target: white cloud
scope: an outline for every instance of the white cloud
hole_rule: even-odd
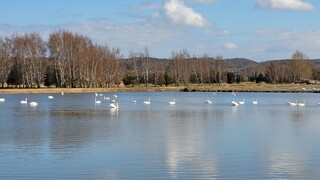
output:
[[[302,51],[306,54],[312,59],[319,58],[320,38],[320,30],[308,30],[292,31],[277,29],[264,29],[253,32],[254,36],[253,37],[254,41],[246,42],[242,43],[243,46],[246,47],[241,49],[245,56],[246,57],[251,54],[258,58],[263,60],[274,59],[286,59],[290,58],[292,54],[297,50]]]
[[[312,30],[307,30],[303,31],[292,31],[284,32],[277,37],[280,43],[281,42],[282,42],[293,49],[310,50],[315,50],[315,51],[320,48],[320,31]]]
[[[228,50],[234,50],[239,49],[239,46],[234,43],[229,42],[224,44],[224,48]]]
[[[316,8],[310,3],[306,2],[302,0],[258,0],[256,6],[257,4],[257,7],[265,9],[281,9],[298,10],[313,10]]]
[[[181,0],[167,0],[164,5],[163,8],[164,13],[165,17],[173,23],[175,24],[191,26],[200,27],[206,26],[208,23],[202,16],[202,15],[196,12],[191,8],[186,6],[185,5]]]

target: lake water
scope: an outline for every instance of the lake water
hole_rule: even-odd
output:
[[[320,94],[283,94],[261,93],[237,93],[236,97],[229,93],[179,93],[175,92],[161,93],[116,93],[120,106],[119,110],[109,110],[109,100],[104,100],[103,96],[96,97],[103,102],[95,105],[95,93],[79,94],[53,94],[54,99],[47,99],[50,94],[2,95],[7,101],[0,103],[0,179],[117,179],[252,179],[318,179],[320,175]],[[26,98],[30,101],[38,101],[38,107],[20,104],[20,100]],[[306,107],[288,106],[286,102],[305,101]],[[237,107],[230,106],[232,100],[240,101],[245,98],[245,104]],[[167,101],[176,98],[176,105],[169,105]],[[142,101],[151,98],[151,105],[142,104]],[[211,99],[215,102],[209,105],[204,103],[206,99]],[[112,98],[114,93],[105,93],[104,95]],[[254,99],[259,100],[257,105],[251,104]],[[134,104],[130,102],[132,98],[138,101]]]

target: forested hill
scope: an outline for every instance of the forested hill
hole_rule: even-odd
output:
[[[225,65],[226,68],[230,71],[239,71],[246,68],[250,66],[253,66],[259,64],[258,62],[244,58],[231,58],[227,59],[224,59]],[[170,61],[170,59],[166,58],[149,58],[149,62],[150,61],[156,62],[165,66],[168,66]],[[130,69],[132,64],[129,63],[132,62],[132,58],[128,59],[123,59],[124,63],[125,62],[127,70],[128,69]],[[212,58],[208,58],[212,61],[216,60],[213,58]],[[138,61],[138,67],[142,63]],[[200,58],[196,59],[199,60],[200,60]]]
[[[271,62],[275,62],[282,65],[288,65],[291,59],[275,60],[269,60],[260,62],[256,62],[256,61],[244,58],[227,58],[229,59],[225,59],[224,58],[225,66],[229,71],[238,72],[251,66],[256,66],[263,67],[267,66],[267,64]],[[170,60],[171,59],[165,58],[151,58],[148,60],[152,61],[157,62],[162,65],[166,66],[169,64]],[[313,68],[320,68],[320,59],[311,59],[310,62]],[[124,59],[123,58],[124,62],[131,62],[129,61],[133,59]],[[212,61],[214,61],[214,58],[208,58]],[[127,63],[127,67],[128,69],[130,65]]]
[[[257,65],[258,63],[252,60],[247,59],[243,58],[233,58],[231,59],[225,59],[225,63],[227,68],[231,71],[238,71],[245,68],[250,66]]]
[[[256,64],[257,65],[261,67],[264,67],[268,65],[268,63],[272,62],[276,62],[277,64],[284,65],[288,65],[289,63],[292,59],[285,59],[281,60],[270,60],[261,62]],[[310,62],[312,67],[315,68],[320,68],[320,59],[310,59],[309,62]]]

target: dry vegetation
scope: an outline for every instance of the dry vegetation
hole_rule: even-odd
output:
[[[320,93],[320,85],[293,84],[270,84],[262,83],[258,84],[254,83],[227,84],[226,84],[227,83],[219,85],[203,85],[201,86],[197,85],[179,86],[157,87],[151,86],[147,87],[143,86],[127,87],[105,88],[43,88],[33,88],[25,89],[27,88],[11,89],[0,89],[0,94],[23,94],[52,93],[62,93],[60,92],[69,93],[78,93],[111,92],[177,92],[181,91],[210,92],[263,92],[286,92],[301,93],[305,92]]]

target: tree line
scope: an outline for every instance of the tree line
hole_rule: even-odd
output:
[[[0,38],[0,84],[2,88],[6,87],[39,88],[43,86],[51,87],[74,88],[107,87],[118,86],[122,83],[127,86],[134,86],[140,84],[147,86],[151,85],[155,86],[172,85],[205,84],[238,83],[245,81],[276,83],[289,83],[312,79],[319,80],[320,76],[320,71],[317,67],[312,67],[309,58],[302,52],[298,51],[294,52],[290,60],[286,63],[279,61],[270,61],[262,65],[255,65],[234,71],[227,67],[224,58],[219,55],[212,57],[206,54],[197,57],[191,56],[187,50],[183,49],[177,52],[172,52],[171,57],[167,60],[157,60],[151,57],[148,47],[140,52],[130,52],[128,58],[124,58],[119,48],[111,48],[106,45],[102,45],[94,44],[90,38],[82,35],[63,30],[60,30],[50,34],[47,42],[37,33],[28,33],[21,35],[13,35],[9,37]]]

